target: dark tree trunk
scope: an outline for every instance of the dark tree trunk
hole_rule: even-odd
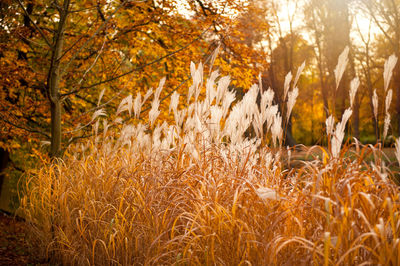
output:
[[[1,197],[2,186],[4,181],[5,176],[4,171],[6,168],[8,164],[9,160],[9,152],[5,150],[2,148],[0,148],[0,199]]]
[[[293,146],[297,145],[297,143],[292,134],[292,120],[290,116],[286,131],[285,136],[284,145],[287,146],[293,147]]]

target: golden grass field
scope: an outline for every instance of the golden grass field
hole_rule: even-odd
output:
[[[374,168],[363,162],[361,154],[355,159],[343,158],[304,162],[304,166],[294,169],[283,169],[279,161],[268,166],[262,151],[257,164],[250,167],[233,155],[221,156],[216,148],[210,147],[202,152],[199,160],[192,162],[184,152],[162,153],[151,156],[125,151],[118,152],[111,156],[92,155],[78,161],[70,159],[58,164],[45,167],[28,181],[29,189],[22,203],[26,217],[32,222],[33,240],[42,248],[42,254],[65,264],[117,265],[148,264],[208,265],[213,264],[231,265],[248,264],[260,265],[305,264],[368,264],[399,265],[399,189],[390,179],[386,181],[380,167]]]
[[[173,94],[169,111],[173,111],[175,124],[157,123],[159,100],[162,84],[155,92],[147,122],[122,123],[119,116],[113,121],[97,119],[93,127],[93,138],[69,148],[63,159],[44,164],[37,172],[27,177],[21,197],[21,214],[30,222],[31,240],[39,249],[37,253],[53,262],[68,265],[327,265],[400,265],[400,248],[399,189],[396,183],[400,158],[400,142],[396,141],[395,150],[389,154],[379,145],[343,144],[346,123],[351,117],[351,108],[347,109],[340,120],[330,116],[326,121],[328,147],[302,147],[303,151],[283,149],[283,139],[288,121],[273,103],[273,93],[271,89],[262,93],[260,104],[255,103],[262,87],[254,85],[240,101],[235,101],[235,94],[228,89],[229,77],[219,79],[218,86],[214,84],[215,78],[207,81],[205,96],[200,96],[202,71],[193,64],[191,70],[194,81],[187,94],[187,107],[178,109],[179,95]],[[134,117],[141,115],[137,102],[128,97],[121,102],[116,115],[134,110]],[[298,90],[285,88],[288,93],[288,107],[282,111],[289,118]],[[254,130],[254,138],[244,137],[249,127]],[[94,116],[103,114],[100,109]]]

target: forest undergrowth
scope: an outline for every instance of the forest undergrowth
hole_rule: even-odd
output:
[[[218,77],[218,72],[214,71],[203,82],[203,66],[191,63],[191,74],[193,81],[185,96],[173,92],[168,110],[173,118],[171,122],[157,120],[160,110],[160,99],[164,78],[155,92],[151,88],[146,95],[128,96],[121,101],[113,121],[108,121],[103,110],[96,111],[93,116],[93,137],[69,148],[62,160],[46,164],[35,174],[28,177],[22,194],[20,211],[30,223],[31,229],[30,241],[38,247],[38,254],[52,261],[68,265],[190,265],[239,265],[243,264],[266,265],[299,264],[348,265],[361,264],[400,265],[399,189],[394,180],[398,162],[386,163],[380,144],[364,146],[355,140],[353,144],[343,144],[347,122],[351,119],[353,99],[359,84],[356,77],[351,83],[350,106],[339,120],[331,115],[326,121],[327,147],[312,147],[323,154],[290,168],[292,150],[282,147],[287,123],[299,92],[297,85],[304,63],[294,77],[289,73],[286,77],[283,93],[286,106],[274,105],[274,91],[262,87],[261,83],[253,85],[241,99],[236,99],[235,92],[229,89],[230,77]],[[385,79],[386,107],[391,103],[391,91],[387,89],[396,59],[392,56],[385,66]],[[335,70],[336,83],[338,87],[347,62],[345,50]],[[387,135],[390,122],[389,108],[385,107],[386,117],[383,129],[383,139]],[[400,141],[396,140],[396,157],[400,162]],[[151,107],[148,113],[140,112],[148,102]]]

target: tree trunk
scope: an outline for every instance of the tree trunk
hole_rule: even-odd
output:
[[[293,146],[297,145],[297,143],[292,134],[292,120],[290,116],[287,126],[285,136],[284,145],[287,146],[293,147]]]
[[[3,172],[7,166],[8,165],[9,157],[9,152],[5,150],[2,148],[0,148],[0,197],[1,199],[2,186],[4,181],[5,175]]]
[[[56,31],[52,49],[52,54],[51,63],[48,75],[48,87],[50,104],[51,118],[51,139],[50,156],[53,158],[57,158],[61,156],[61,107],[60,90],[59,86],[61,77],[60,68],[60,62],[62,54],[63,48],[63,44],[64,32],[66,24],[66,20],[68,15],[69,0],[65,0],[63,6],[64,7],[60,7],[60,18],[57,31]]]

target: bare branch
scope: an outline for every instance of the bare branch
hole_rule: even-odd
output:
[[[67,70],[69,66],[75,59],[80,52],[88,45],[90,41],[92,41],[97,34],[104,29],[104,28],[115,14],[127,3],[131,1],[129,0],[125,0],[115,9],[113,13],[108,16],[108,17],[92,35],[76,52],[71,58],[62,70],[60,71],[61,75]]]
[[[30,128],[17,124],[13,122],[12,122],[6,118],[0,112],[0,119],[6,123],[12,126],[23,130],[32,133],[36,133],[46,137],[46,138],[50,139],[50,137],[47,133],[34,129]]]
[[[180,52],[188,47],[200,39],[212,26],[211,24],[207,29],[202,32],[198,37],[186,45],[164,56],[158,58],[150,62],[135,68],[131,70],[117,76],[98,82],[88,86],[83,86],[77,89],[67,93],[62,94],[62,97],[65,97],[69,95],[74,94],[84,89],[87,89],[92,88],[99,85],[113,81],[130,74],[137,71],[141,70],[146,67],[159,62],[166,58],[170,57]]]
[[[389,42],[390,42],[393,47],[396,47],[394,42],[393,40],[385,30],[381,24],[378,20],[373,11],[371,6],[368,5],[367,7],[371,16],[378,27],[385,36]]]
[[[46,43],[51,49],[53,47],[43,32],[37,25],[33,20],[30,15],[25,8],[21,2],[21,0],[17,0],[17,1],[19,5],[23,10],[25,14],[29,19],[39,33],[42,37]]]

